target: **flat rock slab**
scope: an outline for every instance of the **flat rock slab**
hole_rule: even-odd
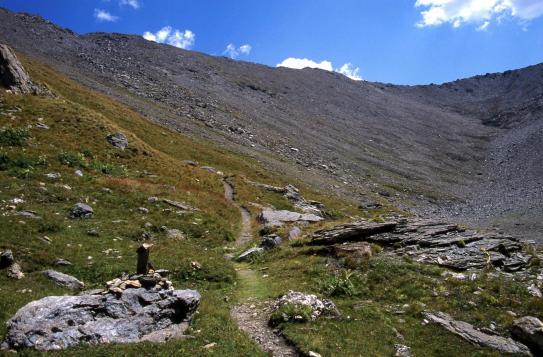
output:
[[[308,213],[302,213],[294,212],[286,210],[279,210],[265,209],[259,214],[258,218],[261,222],[269,226],[280,226],[287,222],[319,222],[325,219],[314,214]]]
[[[452,333],[459,336],[471,343],[484,347],[491,348],[504,353],[531,355],[529,349],[524,345],[513,340],[513,339],[495,335],[490,335],[482,332],[476,329],[470,324],[466,322],[453,320],[450,315],[442,312],[431,313],[427,312],[423,313],[423,315],[429,322],[440,325]]]
[[[124,290],[121,294],[109,293],[101,295],[57,296],[46,297],[30,303],[23,307],[8,321],[5,345],[10,349],[33,348],[44,351],[49,350],[59,350],[83,344],[130,343],[145,341],[162,342],[168,339],[181,337],[200,302],[199,292],[192,290],[169,290],[153,291],[140,288]]]
[[[44,271],[44,275],[53,281],[58,285],[69,289],[76,290],[84,288],[84,283],[80,281],[76,278],[72,276],[53,270]]]
[[[340,243],[351,241],[361,241],[367,238],[380,233],[390,232],[394,230],[398,223],[396,222],[386,222],[382,223],[361,221],[361,222],[339,225],[332,228],[316,231],[312,237],[311,244],[320,245],[324,245]]]

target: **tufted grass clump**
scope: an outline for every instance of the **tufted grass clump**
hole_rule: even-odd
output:
[[[30,138],[30,134],[28,130],[24,128],[2,127],[4,128],[0,128],[0,145],[13,146],[24,146],[29,138]]]
[[[304,323],[310,321],[311,319],[312,310],[310,306],[300,304],[286,303],[278,308],[271,316],[268,324],[272,327],[276,327],[282,324],[291,322],[300,323]]]

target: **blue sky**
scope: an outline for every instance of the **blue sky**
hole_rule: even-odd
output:
[[[14,11],[23,11],[38,14],[60,25],[81,33],[100,31],[145,35],[149,39],[215,55],[225,55],[238,59],[274,66],[281,64],[292,67],[314,66],[329,70],[336,70],[352,77],[375,81],[409,84],[439,83],[473,75],[507,70],[543,62],[543,0],[273,0],[190,0],[0,0],[0,5]]]

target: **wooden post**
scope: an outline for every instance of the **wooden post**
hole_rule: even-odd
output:
[[[147,274],[148,270],[149,258],[150,249],[153,245],[154,244],[143,243],[137,250],[138,255],[137,266],[137,274]]]

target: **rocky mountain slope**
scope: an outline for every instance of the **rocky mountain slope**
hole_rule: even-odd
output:
[[[543,228],[537,217],[543,213],[543,200],[541,180],[543,65],[498,74],[486,75],[439,85],[409,87],[378,83],[352,81],[342,75],[313,69],[298,70],[270,67],[201,54],[147,41],[139,36],[98,33],[79,35],[55,25],[39,17],[0,10],[0,39],[32,57],[38,58],[71,77],[130,106],[150,119],[170,126],[183,133],[221,143],[240,153],[252,156],[276,172],[303,178],[321,191],[335,192],[367,204],[385,198],[399,205],[435,215],[450,216],[483,225],[494,225],[536,239]]]
[[[15,73],[26,80],[0,88],[0,354],[16,352],[39,357],[44,349],[54,356],[154,355],[289,356],[357,356],[362,353],[373,356],[542,355],[543,256],[539,248],[498,232],[477,232],[460,225],[417,219],[388,204],[359,206],[326,193],[321,195],[299,179],[293,181],[262,166],[253,159],[206,140],[192,138],[155,123],[122,104],[67,78],[47,65],[2,46],[0,73]],[[41,93],[23,94],[24,83],[46,89]]]

